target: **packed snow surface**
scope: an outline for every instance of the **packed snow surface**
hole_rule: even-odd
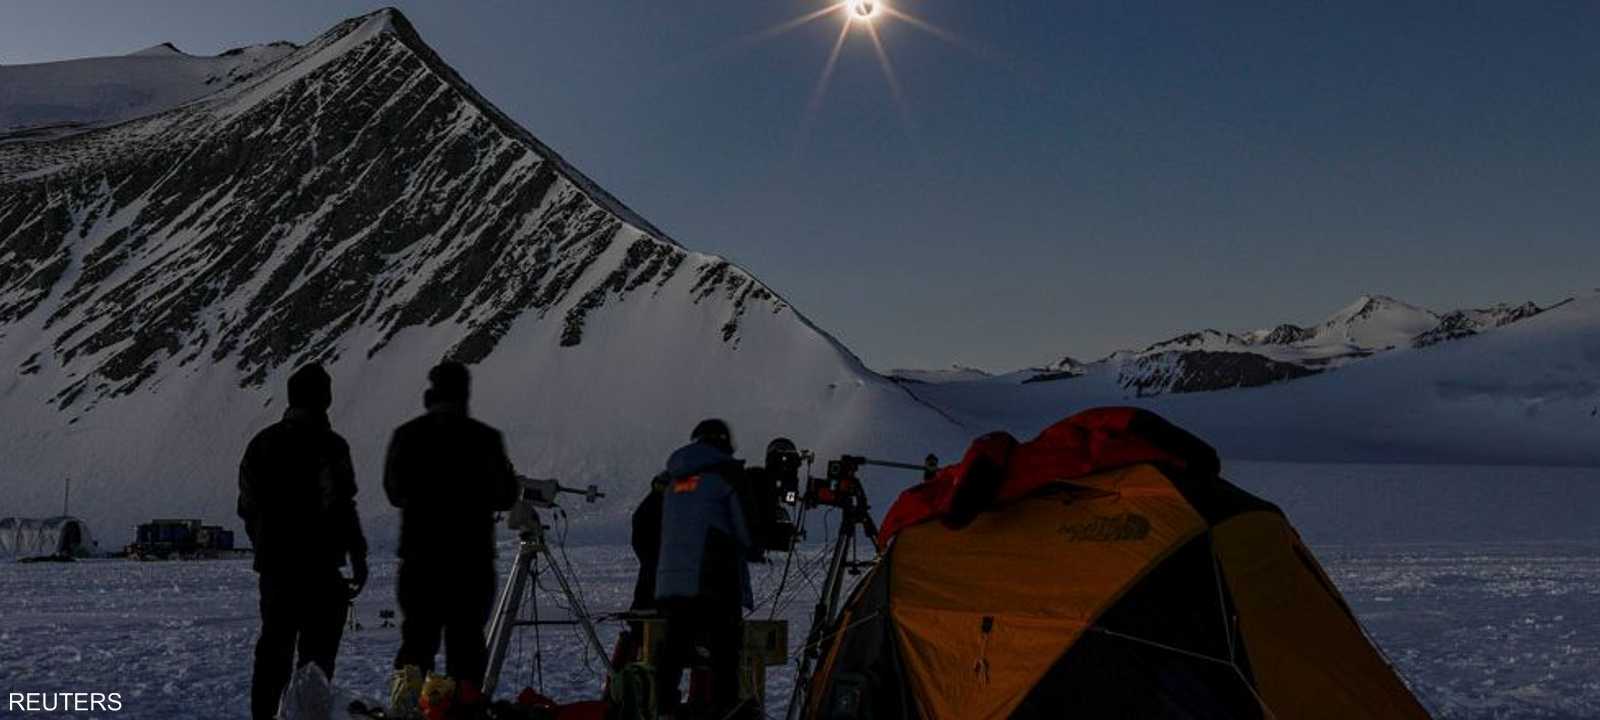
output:
[[[1238,462],[1225,469],[1238,483],[1284,506],[1367,628],[1428,707],[1441,718],[1589,718],[1600,714],[1600,532],[1590,510],[1600,502],[1600,479],[1593,470],[1568,468],[1312,465]],[[245,717],[252,647],[257,623],[255,579],[247,561],[175,562],[90,561],[64,565],[0,563],[0,680],[8,691],[77,690],[124,693],[124,718]],[[345,634],[335,684],[359,697],[381,698],[399,633],[379,627],[378,610],[392,607],[395,564],[376,557],[371,584],[354,606],[364,629]],[[589,607],[600,612],[621,609],[630,595],[636,565],[626,545],[573,546],[566,552]],[[757,567],[757,618],[777,613],[791,622],[791,645],[801,644],[825,556],[815,546],[799,554],[783,599],[772,602],[781,563]],[[543,687],[560,700],[585,699],[599,692],[599,666],[572,632],[546,630]],[[514,641],[505,684],[539,685],[530,661],[531,634]],[[790,687],[791,671],[777,668],[770,677],[769,709],[778,710]],[[602,626],[605,643],[612,642],[619,628],[611,622]],[[543,612],[559,618],[562,611],[543,595]],[[874,492],[874,503],[886,506],[889,494]]]
[[[1600,710],[1600,640],[1592,631],[1600,622],[1600,542],[1326,546],[1314,548],[1364,624],[1430,709],[1440,718],[1592,718]],[[123,693],[123,718],[247,717],[250,664],[257,620],[255,579],[246,562],[146,563],[99,561],[66,566],[0,564],[0,580],[13,590],[0,599],[0,662],[7,691],[79,690]],[[394,563],[377,562],[370,588],[355,605],[363,630],[346,632],[335,680],[339,686],[367,699],[385,696],[388,669],[399,640],[397,630],[379,628],[378,610],[392,607]],[[575,635],[557,630],[545,633],[544,688],[564,702],[597,696],[599,667]],[[635,568],[628,548],[616,545],[576,547],[568,552],[582,576],[589,604],[612,610],[627,601]],[[803,580],[782,614],[791,622],[791,642],[799,645],[810,610],[812,592]],[[530,635],[514,644],[505,682],[536,687],[528,654]],[[790,671],[776,668],[769,678],[770,710],[778,710],[790,687]],[[614,642],[618,627],[603,625],[603,641]],[[770,567],[757,581],[765,588],[773,587]]]

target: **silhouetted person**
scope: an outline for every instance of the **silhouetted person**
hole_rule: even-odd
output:
[[[443,636],[447,657],[447,673],[462,687],[461,697],[470,701],[482,683],[487,660],[485,630],[496,594],[495,513],[511,508],[520,488],[499,431],[468,416],[470,376],[466,367],[458,362],[444,362],[429,371],[430,386],[424,394],[425,414],[397,428],[390,443],[385,464],[384,486],[390,502],[401,510],[401,528],[398,552],[401,562],[397,584],[402,643],[393,667],[403,675],[408,665],[425,674],[432,669]]]
[[[721,717],[736,707],[740,688],[738,664],[742,645],[742,609],[754,606],[746,561],[760,554],[753,548],[735,485],[743,463],[733,458],[732,432],[724,421],[710,418],[695,427],[691,443],[672,454],[665,469],[669,477],[662,499],[662,536],[656,583],[657,606],[667,617],[667,627],[657,663],[656,687],[659,706],[664,713],[676,713],[681,672],[693,657],[696,641],[703,641],[709,651],[712,680],[712,717]]]
[[[644,624],[641,617],[655,612],[655,584],[661,537],[662,492],[668,477],[664,472],[653,478],[647,493],[632,513],[630,543],[637,562],[638,568],[629,610],[633,617],[628,620],[627,627],[619,636],[612,658],[613,667],[622,667],[640,658],[644,651]]]
[[[630,542],[639,566],[630,610],[649,610],[655,608],[655,585],[661,538],[661,520],[663,492],[670,476],[662,472],[653,479],[648,493],[635,509],[631,518],[631,531]]]
[[[259,575],[261,628],[256,648],[251,695],[251,715],[258,720],[275,717],[280,696],[294,668],[314,661],[331,680],[349,602],[367,582],[367,548],[355,506],[356,487],[348,445],[331,427],[326,413],[331,403],[331,379],[321,366],[313,363],[296,371],[288,380],[289,405],[282,420],[259,432],[250,442],[240,464],[238,510],[254,548],[254,567]],[[339,571],[348,557],[354,577],[347,581]]]

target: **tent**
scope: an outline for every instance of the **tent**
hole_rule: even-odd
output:
[[[886,516],[879,537],[884,556],[861,581],[826,632],[802,711],[808,718],[1145,718],[1427,718],[1427,712],[1364,632],[1344,600],[1278,508],[1224,481],[1214,449],[1148,411],[1102,407],[1065,419],[1024,444],[1001,432],[976,439],[961,461],[901,494]]]
[[[94,553],[94,544],[87,524],[81,519],[70,516],[58,516],[44,519],[21,518],[0,518],[0,557],[24,559],[39,557],[83,557]]]

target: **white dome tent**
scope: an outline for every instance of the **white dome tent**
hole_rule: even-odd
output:
[[[95,546],[87,524],[80,518],[65,515],[39,519],[14,517],[0,519],[0,558],[25,559],[47,557],[85,557],[95,553]]]

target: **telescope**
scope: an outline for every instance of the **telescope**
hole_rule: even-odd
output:
[[[519,490],[518,498],[507,517],[507,527],[517,531],[536,532],[543,529],[536,510],[556,508],[559,495],[566,494],[582,496],[586,502],[593,503],[605,496],[594,483],[582,489],[565,487],[556,479],[546,479],[518,476]]]
[[[583,496],[586,502],[593,503],[606,495],[598,490],[598,486],[593,484],[581,489],[562,486],[557,478],[543,479],[524,476],[518,476],[518,481],[521,487],[519,500],[531,503],[536,507],[545,508],[555,507],[559,494],[571,494]]]
[[[867,500],[859,474],[863,467],[870,466],[920,471],[926,481],[938,468],[938,459],[930,453],[923,464],[887,461],[847,454],[826,462],[826,472],[823,478],[800,472],[802,462],[808,469],[815,456],[811,450],[798,450],[769,458],[765,482],[747,487],[742,491],[751,493],[748,508],[754,508],[752,517],[747,518],[757,542],[763,550],[781,552],[791,549],[795,542],[804,538],[806,512],[821,507],[831,507],[853,513],[866,510]]]
[[[921,471],[926,481],[939,468],[936,455],[929,454],[922,465],[873,459],[857,455],[846,454],[828,462],[826,475],[822,478],[810,477],[802,500],[808,507],[829,506],[850,509],[859,501],[864,506],[865,498],[861,490],[859,471],[864,466],[870,466]]]

